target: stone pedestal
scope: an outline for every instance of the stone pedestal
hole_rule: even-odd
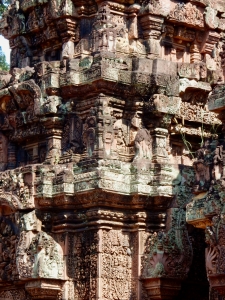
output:
[[[54,300],[57,299],[58,296],[62,289],[62,281],[58,280],[54,280],[48,279],[50,280],[36,280],[27,282],[25,286],[26,291],[29,293],[33,300],[35,300],[46,299],[44,300],[50,299]]]
[[[178,295],[181,285],[181,280],[169,278],[145,278],[147,279],[143,279],[143,284],[146,290],[150,300],[170,300],[174,299],[174,297]]]
[[[210,285],[210,287],[218,292],[221,296],[225,296],[225,274],[215,274],[217,275],[212,275],[208,276],[209,281]]]

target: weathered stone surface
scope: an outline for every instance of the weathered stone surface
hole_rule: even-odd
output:
[[[92,299],[107,300],[143,300],[152,299],[205,300],[205,294],[191,292],[184,299],[185,290],[196,285],[190,282],[190,277],[199,278],[203,290],[207,291],[208,285],[202,264],[198,268],[198,255],[203,255],[204,243],[199,232],[187,223],[201,229],[207,228],[209,247],[206,252],[206,265],[211,288],[211,300],[223,287],[216,289],[215,276],[222,276],[223,241],[217,236],[223,228],[223,140],[221,133],[224,106],[224,17],[225,9],[221,0],[192,0],[181,3],[168,0],[130,1],[46,1],[20,0],[11,3],[0,22],[0,33],[9,39],[11,50],[11,72],[0,72],[0,299],[39,299],[80,300]]]

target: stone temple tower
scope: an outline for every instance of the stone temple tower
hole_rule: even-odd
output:
[[[223,0],[116,0],[112,1],[92,0],[18,0],[11,3],[0,22],[0,32],[10,41],[11,55],[10,72],[0,72],[0,299],[11,300],[51,299],[64,300],[209,300],[223,300],[223,279],[215,268],[215,257],[220,267],[224,262],[225,233],[220,236],[220,241],[214,242],[217,218],[211,219],[220,212],[212,204],[208,214],[203,210],[207,195],[212,195],[212,182],[220,179],[223,166],[223,145],[220,134],[223,117],[217,118],[218,107],[224,106],[223,98],[225,91],[223,87],[225,71],[225,5]],[[208,247],[205,255],[204,229],[206,227]],[[221,191],[216,194],[220,202],[224,195]]]

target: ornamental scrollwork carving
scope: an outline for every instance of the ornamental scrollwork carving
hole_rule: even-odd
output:
[[[0,274],[0,281],[9,281],[18,280],[18,273],[16,265],[16,249],[18,244],[19,236],[19,232],[18,223],[16,219],[16,216],[12,214],[8,215],[2,215],[0,218]],[[1,294],[0,297],[1,299]]]
[[[102,264],[103,288],[103,292],[104,298],[108,298],[114,300],[117,299],[128,299],[131,295],[131,289],[132,281],[131,283],[132,265],[131,234],[122,231],[112,230],[103,230],[102,235],[102,247],[103,252],[102,257]]]
[[[183,209],[178,209],[172,208],[170,213],[171,215],[171,227],[168,231],[149,234],[149,236],[146,242],[146,248],[142,263],[142,277],[145,278],[178,278],[176,279],[186,278],[188,273],[192,258],[192,248],[185,223],[185,213]]]
[[[33,198],[31,195],[31,191],[32,189],[30,180],[25,180],[25,175],[23,174],[27,174],[27,179],[28,179],[28,175],[32,180],[32,175],[28,169],[28,173],[23,173],[23,171],[18,172],[10,171],[1,172],[0,177],[0,185],[1,197],[13,210],[19,209],[28,208],[33,206]]]
[[[175,21],[179,23],[185,23],[189,25],[189,26],[204,27],[204,23],[203,12],[200,8],[188,2],[187,4],[183,3],[180,3],[176,4],[175,8],[170,12],[169,17],[170,20]]]

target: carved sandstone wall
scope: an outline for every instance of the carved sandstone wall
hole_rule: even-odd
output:
[[[209,299],[204,260],[204,242],[203,231],[187,224],[185,220],[199,228],[193,220],[199,219],[185,214],[186,206],[193,206],[193,186],[197,195],[209,187],[212,179],[212,166],[201,157],[208,157],[211,150],[218,154],[215,159],[215,175],[221,172],[221,156],[217,140],[223,123],[217,117],[217,110],[210,112],[208,108],[208,95],[212,100],[217,90],[212,88],[224,85],[225,6],[221,0],[192,0],[183,2],[167,0],[134,1],[20,0],[12,3],[0,22],[0,32],[10,41],[11,53],[11,69],[9,73],[0,72],[0,299],[117,300],[142,300],[153,299],[202,300]],[[194,213],[201,215],[202,211],[200,207]],[[197,151],[197,160],[194,154],[201,144],[202,149]],[[214,256],[213,249],[207,254]],[[199,202],[204,201],[201,193]]]

